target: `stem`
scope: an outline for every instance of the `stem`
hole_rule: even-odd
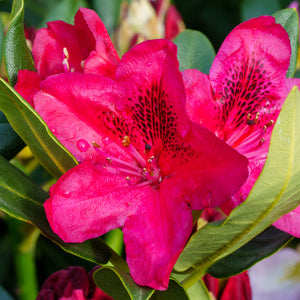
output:
[[[126,272],[129,272],[129,268],[125,260],[115,252],[113,251],[111,251],[111,257],[109,262],[114,266],[114,267],[119,268]]]
[[[201,279],[205,274],[205,273],[204,269],[199,269],[194,272],[182,282],[182,286],[187,290],[188,289]]]
[[[35,257],[35,252],[36,242],[39,236],[40,232],[38,229],[30,224],[21,222],[17,220],[10,219],[8,223],[13,237],[13,244],[16,276],[17,282],[17,293],[20,300],[30,300],[35,299],[38,293],[38,287],[36,270]]]

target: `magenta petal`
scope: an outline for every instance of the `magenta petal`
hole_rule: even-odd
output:
[[[112,229],[123,226],[126,218],[134,213],[145,198],[149,197],[149,192],[147,188],[136,188],[129,186],[128,182],[124,176],[115,173],[111,173],[100,165],[95,165],[90,162],[84,162],[64,174],[50,190],[50,197],[44,204],[47,218],[53,231],[61,237],[66,242],[82,242],[85,240],[97,237]]]
[[[220,48],[211,67],[210,74],[211,83],[216,99],[226,103],[220,116],[220,125],[229,131],[241,125],[248,118],[254,119],[258,111],[260,115],[256,123],[263,126],[273,118],[272,111],[268,112],[270,107],[272,109],[277,106],[276,101],[280,100],[284,90],[286,78],[286,73],[289,66],[291,52],[289,39],[288,35],[281,25],[275,23],[275,19],[270,16],[262,16],[245,22],[236,27],[227,37]],[[228,116],[222,120],[221,116]]]
[[[177,259],[184,247],[192,231],[192,214],[182,194],[177,194],[177,189],[166,180],[161,183],[159,190],[149,188],[149,193],[148,197],[135,213],[128,218],[125,223],[123,228],[124,238],[126,249],[126,257],[130,270],[131,275],[137,284],[151,287],[160,290],[165,290],[168,286],[170,274]]]
[[[169,126],[176,126],[177,135],[185,136],[190,126],[190,121],[185,112],[185,103],[186,99],[182,76],[179,70],[179,64],[177,58],[177,50],[176,45],[166,40],[151,40],[139,44],[133,48],[124,55],[116,72],[114,91],[117,94],[116,103],[118,110],[132,110],[136,119],[147,126],[147,122],[146,118],[149,117],[146,113],[148,109],[156,115],[162,115],[168,112],[172,113],[169,117],[173,124],[162,124],[161,126],[169,127]],[[157,136],[156,143],[161,137],[160,132],[151,132]],[[161,120],[156,119],[157,125],[155,130],[159,131],[158,125]],[[155,123],[151,125],[155,127]],[[150,130],[155,128],[147,128]]]
[[[80,62],[86,58],[81,52],[81,46],[77,38],[77,35],[74,26],[61,21],[56,21],[48,23],[48,28],[43,28],[38,31],[35,38],[32,51],[35,62],[35,66],[38,73],[43,79],[52,74],[64,73],[66,71],[66,67],[63,63],[66,58],[66,54],[63,49],[66,48],[69,55],[68,63],[70,71],[73,67],[75,71],[82,72],[83,70]]]
[[[185,87],[186,95],[186,110],[189,117],[192,121],[205,127],[214,132],[217,130],[218,124],[218,119],[216,119],[216,106],[221,104],[214,100],[211,86],[210,81],[208,75],[202,73],[196,69],[190,69],[182,72]]]
[[[290,212],[284,215],[277,220],[273,225],[279,229],[288,233],[298,238],[300,238],[300,229],[299,231],[300,225],[300,206],[297,207],[297,208]]]
[[[116,50],[112,43],[107,31],[102,21],[95,12],[89,9],[81,8],[77,13],[75,17],[75,25],[77,32],[78,37],[81,42],[81,44],[86,45],[86,49],[89,49],[89,53],[85,55],[87,58],[85,62],[84,72],[106,76],[112,78],[114,78],[115,71],[118,65],[120,60]]]
[[[14,87],[17,92],[32,106],[33,106],[33,96],[38,92],[40,88],[40,84],[41,80],[37,73],[32,71],[26,70],[20,70],[18,74],[18,80],[15,86]]]
[[[160,163],[162,170],[168,170],[168,173],[176,172],[176,176],[169,179],[174,181],[173,186],[176,186],[179,191],[187,196],[187,200],[192,208],[197,210],[212,207],[217,207],[238,191],[247,178],[248,174],[248,160],[234,149],[218,138],[211,132],[205,128],[199,125],[193,124],[192,129],[182,142],[185,147],[182,151],[184,153],[177,153],[176,159],[170,161],[162,155]]]
[[[93,147],[93,141],[102,147],[102,151],[113,151],[114,156],[125,156],[124,151],[121,151],[111,140],[109,135],[103,133],[100,129],[98,115],[98,111],[104,108],[109,109],[112,105],[109,95],[111,90],[112,82],[110,79],[90,74],[68,73],[49,77],[41,83],[41,91],[34,96],[34,105],[36,110],[41,116],[62,144],[75,156],[78,161],[82,161],[87,158],[92,159],[100,156]]]

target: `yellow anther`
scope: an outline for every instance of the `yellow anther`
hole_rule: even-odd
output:
[[[94,147],[99,148],[100,148],[99,144],[98,144],[94,141],[93,140],[92,144]]]
[[[130,181],[130,177],[128,175],[126,178],[127,181]]]
[[[69,55],[68,51],[66,47],[63,48],[63,52],[64,54],[66,59],[68,60],[69,59]]]
[[[268,127],[272,126],[274,124],[274,120],[270,120],[266,125]]]
[[[260,113],[258,112],[255,117],[255,122],[256,124],[259,118]]]
[[[108,157],[105,159],[110,163],[111,163],[111,159]]]
[[[128,136],[124,136],[124,137],[122,141],[123,146],[125,147],[129,147],[129,146],[131,142],[130,143],[130,138]]]

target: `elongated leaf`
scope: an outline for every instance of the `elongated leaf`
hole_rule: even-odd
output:
[[[189,299],[186,292],[180,283],[179,283],[174,279],[170,279],[169,286],[166,291],[156,291],[152,289],[147,287],[143,287],[139,286],[134,282],[129,273],[110,267],[102,267],[96,271],[93,275],[94,280],[97,286],[116,300],[149,300],[147,299],[156,300],[187,300]]]
[[[0,79],[0,110],[3,111],[12,127],[30,148],[33,154],[38,158],[45,169],[54,176],[58,178],[69,169],[76,165],[76,160],[59,142],[49,129],[46,124],[27,102],[7,83],[2,79]]]
[[[291,54],[290,65],[286,75],[288,79],[289,78],[293,77],[296,67],[298,52],[299,27],[299,18],[296,10],[291,8],[289,9],[284,9],[277,12],[272,15],[276,18],[276,23],[281,24],[287,32],[289,36],[290,40],[292,53]]]
[[[24,21],[24,4],[23,0],[14,0],[13,3],[11,15],[11,21],[6,34],[4,42],[4,55],[5,63],[7,74],[9,81],[12,85],[16,84],[18,71],[21,69],[35,70],[35,69],[31,53],[26,43],[23,21]]]
[[[139,300],[144,300],[149,299],[154,292],[154,290],[149,288],[143,287],[138,286],[133,280],[129,274],[120,270],[110,267],[102,267],[96,271],[93,275],[94,280],[97,286],[116,300],[132,300],[130,299]],[[147,270],[144,271],[147,272]]]
[[[41,231],[45,235],[60,246],[66,251],[96,263],[100,264],[107,263],[110,258],[110,248],[100,239],[95,239],[79,244],[64,243],[50,228],[43,207],[43,202],[48,198],[48,194],[32,182],[31,179],[21,172],[2,157],[0,155],[0,209],[12,216],[16,218],[36,225]]]
[[[164,291],[155,291],[153,295],[152,295],[150,299],[153,300],[170,300],[168,299],[177,300],[188,300],[190,299],[187,294],[187,293],[184,289],[181,284],[179,284],[176,280],[172,279],[171,279],[169,283],[168,289]],[[199,298],[197,299],[201,299],[205,300],[205,298]],[[199,293],[198,298],[200,295]]]
[[[208,268],[208,273],[214,277],[223,278],[233,276],[249,268],[254,264],[259,261],[269,256],[288,243],[293,237],[287,233],[279,230],[273,226],[270,227],[236,251],[220,260]]]
[[[178,52],[177,54],[180,66],[180,70],[182,71],[186,69],[197,69],[204,73],[208,74],[212,63],[216,54],[214,49],[207,37],[200,32],[193,30],[187,29],[181,33],[175,38],[174,42],[178,48]]]
[[[5,116],[1,111],[0,114],[0,155],[1,155],[8,160],[12,159],[25,145],[21,138],[17,135],[8,122]]]
[[[4,27],[1,17],[0,18],[0,66],[2,62],[3,50],[4,34]]]
[[[205,269],[218,260],[228,255],[245,244],[269,226],[282,215],[292,210],[300,204],[300,117],[300,93],[295,86],[290,93],[284,105],[273,130],[268,157],[264,168],[246,201],[233,210],[229,216],[221,225],[213,224],[209,224],[205,226],[193,235],[186,247],[180,256],[175,266],[178,271],[183,271],[192,267],[196,268]]]

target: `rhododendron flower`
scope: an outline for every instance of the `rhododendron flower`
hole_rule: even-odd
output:
[[[187,70],[183,72],[185,85],[188,97],[187,104],[187,112],[191,119],[210,129],[219,137],[249,159],[249,177],[238,193],[222,206],[226,213],[245,200],[261,171],[266,159],[273,125],[277,118],[284,101],[293,85],[299,83],[299,79],[286,79],[286,73],[288,69],[291,55],[290,43],[288,35],[281,25],[275,23],[275,19],[270,16],[262,16],[245,22],[236,27],[227,37],[220,48],[212,65],[209,75],[204,74],[196,70]]]
[[[43,28],[37,31],[33,45],[32,52],[37,72],[33,72],[26,70],[20,70],[18,76],[18,81],[15,87],[18,92],[32,104],[32,97],[39,89],[39,85],[41,81],[51,75],[60,73],[71,72],[77,72],[98,74],[113,78],[117,66],[119,62],[119,57],[112,43],[105,27],[98,15],[92,10],[84,8],[80,8],[76,14],[74,20],[74,25],[68,24],[62,21],[54,21],[47,24],[49,28]]]
[[[62,270],[60,270],[50,275],[43,284],[39,293],[36,300],[72,300],[112,300],[112,298],[106,294],[95,285],[92,279],[91,274],[87,274],[86,270],[82,267],[76,266],[72,266]]]
[[[50,197],[45,203],[45,210],[52,229],[66,242],[79,242],[99,236],[114,228],[122,227],[126,251],[126,257],[132,277],[139,285],[145,285],[158,289],[167,289],[171,269],[191,234],[193,223],[191,209],[200,209],[217,206],[237,192],[247,177],[247,159],[203,127],[190,121],[185,110],[185,91],[176,55],[176,46],[166,40],[154,40],[139,44],[124,55],[117,69],[114,81],[106,77],[91,74],[69,73],[51,76],[41,83],[41,90],[33,98],[35,108],[58,138],[75,156],[81,163],[63,175],[50,190]]]

